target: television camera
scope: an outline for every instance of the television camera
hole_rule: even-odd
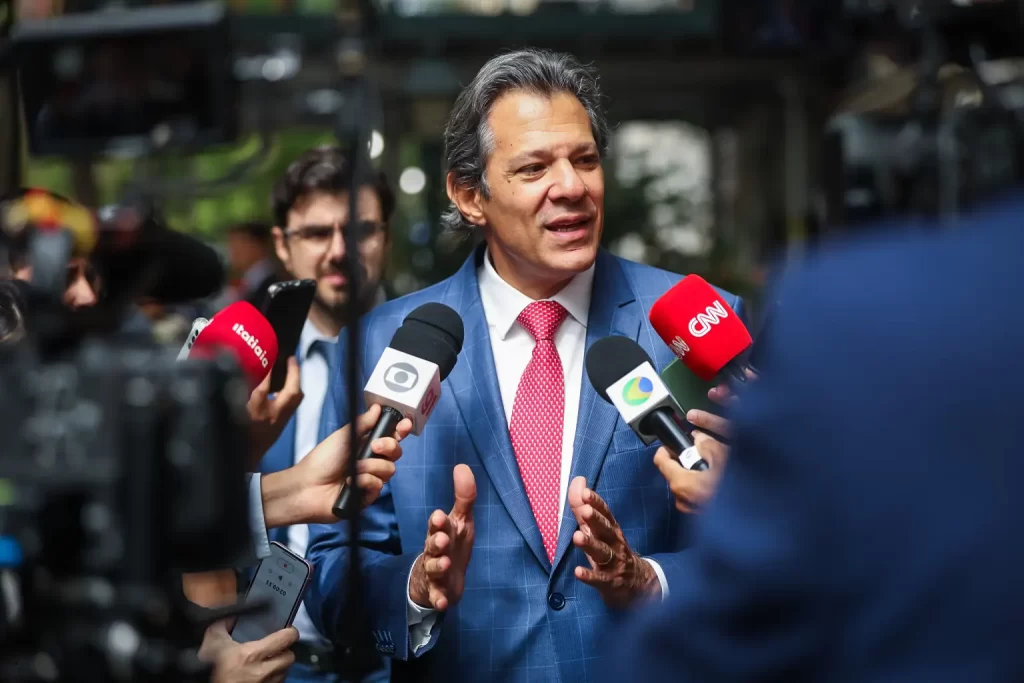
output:
[[[204,624],[231,613],[201,614],[186,602],[180,586],[180,573],[237,566],[245,555],[249,536],[244,470],[248,439],[248,385],[231,358],[182,362],[147,338],[117,332],[119,314],[135,285],[153,292],[169,261],[152,248],[164,229],[144,212],[123,208],[105,225],[86,209],[46,193],[28,192],[0,201],[0,227],[8,249],[21,241],[34,274],[22,300],[26,335],[17,343],[0,345],[0,429],[6,435],[0,458],[0,562],[8,587],[0,622],[0,679],[7,681],[209,681],[209,673],[193,654]],[[72,312],[61,303],[64,275],[70,256],[89,252],[107,286],[107,296],[95,307]]]

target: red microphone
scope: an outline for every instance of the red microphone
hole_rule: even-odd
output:
[[[226,348],[232,351],[253,388],[259,385],[275,365],[278,352],[277,337],[271,325],[255,307],[245,301],[239,301],[218,312],[198,334],[188,352],[188,358],[211,358]]]
[[[737,381],[746,382],[745,370],[736,360],[752,343],[752,337],[743,322],[735,312],[704,279],[696,275],[689,275],[664,294],[652,307],[649,314],[651,324],[663,340],[689,369],[702,380],[711,381],[724,370]]]

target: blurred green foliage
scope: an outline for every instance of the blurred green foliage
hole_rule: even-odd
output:
[[[398,177],[390,177],[398,199],[392,226],[392,252],[389,270],[389,294],[402,293],[440,281],[457,270],[472,249],[472,241],[452,242],[448,237],[439,235],[437,217],[447,202],[440,176],[439,151],[424,147],[415,139],[388,142],[399,146],[395,157],[399,169],[416,166],[425,170],[429,181],[423,193],[407,195],[398,190]],[[637,237],[645,244],[643,261],[680,274],[698,273],[715,284],[750,299],[756,297],[757,287],[750,277],[734,268],[730,258],[734,250],[714,230],[710,231],[710,249],[697,257],[660,247],[656,228],[651,219],[652,202],[648,188],[658,177],[649,174],[628,185],[619,181],[609,166],[606,172],[604,244],[613,249],[625,235]],[[229,225],[244,220],[270,220],[270,197],[273,184],[299,154],[312,146],[335,142],[331,130],[298,128],[276,133],[270,156],[239,185],[221,191],[218,195],[168,203],[162,207],[170,226],[214,242],[220,241]],[[224,175],[234,165],[252,155],[259,146],[255,136],[234,147],[201,153],[188,157],[166,157],[151,162],[153,171],[163,176],[177,176],[211,180]],[[96,163],[96,177],[101,203],[115,202],[125,182],[139,178],[140,168],[134,161],[106,160]],[[62,161],[34,160],[28,166],[28,184],[44,187],[74,197],[71,167]],[[677,196],[660,196],[658,202],[672,205],[676,224],[685,225],[694,218],[694,204],[684,193]]]
[[[273,183],[302,151],[316,145],[331,143],[335,138],[330,130],[297,128],[276,134],[268,157],[238,185],[220,191],[214,196],[167,202],[162,207],[168,223],[174,228],[213,241],[217,241],[231,224],[242,221],[271,219],[270,199]],[[139,179],[143,173],[152,171],[163,177],[181,177],[202,180],[213,180],[226,174],[233,166],[254,154],[260,145],[257,137],[253,136],[232,147],[203,152],[189,157],[163,156],[147,162],[151,167],[129,160],[108,159],[97,162],[95,166],[96,181],[100,202],[104,204],[116,202],[127,181]],[[74,197],[71,166],[64,161],[34,160],[28,164],[27,177],[29,185],[40,186]]]

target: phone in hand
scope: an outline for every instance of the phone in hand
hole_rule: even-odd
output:
[[[285,385],[289,357],[295,355],[302,330],[315,294],[316,282],[310,279],[275,282],[268,289],[262,312],[274,330],[278,340],[278,356],[271,372],[270,393],[279,392]]]
[[[241,643],[259,640],[292,624],[312,575],[312,564],[277,542],[271,542],[271,554],[262,560],[257,567],[244,598],[244,603],[269,602],[268,609],[238,617],[230,635],[235,641]]]

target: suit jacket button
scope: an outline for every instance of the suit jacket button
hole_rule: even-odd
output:
[[[551,608],[557,611],[563,609],[565,605],[565,599],[562,594],[557,592],[552,592],[548,597],[548,603]]]

